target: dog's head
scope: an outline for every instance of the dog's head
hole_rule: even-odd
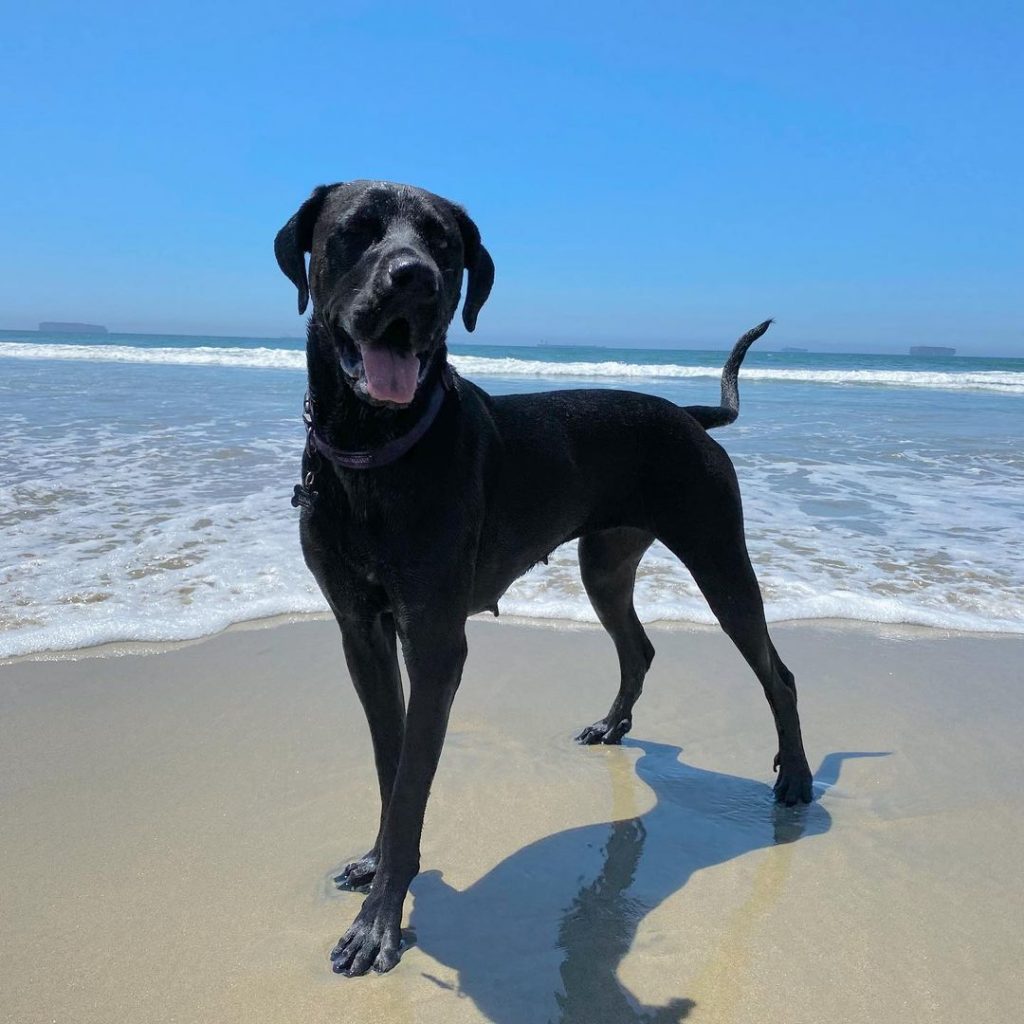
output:
[[[463,271],[468,273],[468,287],[462,315],[467,330],[472,331],[493,283],[494,266],[474,223],[461,207],[416,187],[377,181],[356,181],[318,187],[276,236],[275,253],[281,269],[298,289],[298,310],[303,313],[312,294],[314,315],[320,326],[321,343],[329,344],[345,379],[358,397],[370,403],[401,407],[410,403],[445,340],[446,332],[459,304]],[[310,253],[308,278],[304,259]]]

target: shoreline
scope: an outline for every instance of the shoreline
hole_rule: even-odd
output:
[[[275,629],[295,623],[333,621],[331,612],[292,612],[270,616],[244,619],[212,632],[189,638],[163,641],[133,640],[106,641],[87,646],[63,649],[44,649],[0,659],[0,668],[27,662],[56,662],[108,657],[149,656],[194,646],[231,633]],[[1024,631],[969,630],[905,623],[892,623],[858,619],[816,618],[778,620],[767,623],[769,630],[818,627],[829,631],[858,633],[905,640],[937,638],[962,638],[1023,639]],[[487,611],[470,617],[468,622],[489,623],[495,626],[514,626],[560,632],[605,632],[599,622],[558,618],[534,618],[504,613],[496,617]],[[720,625],[678,620],[642,620],[645,630],[673,633],[721,633]]]

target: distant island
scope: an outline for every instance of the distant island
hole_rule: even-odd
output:
[[[797,354],[808,353],[809,349],[802,347],[785,346],[778,350],[782,353]]]
[[[911,346],[908,353],[913,356],[954,356],[956,353],[956,348],[937,346]]]
[[[106,326],[94,324],[75,322],[40,322],[37,330],[41,333],[73,333],[104,334],[108,333]]]

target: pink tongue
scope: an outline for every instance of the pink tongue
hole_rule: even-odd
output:
[[[418,381],[419,359],[411,353],[400,354],[386,347],[368,347],[361,350],[368,392],[374,399],[407,405],[414,397]]]

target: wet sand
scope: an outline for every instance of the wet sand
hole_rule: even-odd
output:
[[[776,645],[797,676],[807,747],[821,800],[806,810],[778,810],[769,799],[774,730],[758,684],[724,636],[714,630],[650,630],[658,652],[628,742],[620,748],[577,748],[570,737],[605,712],[618,680],[611,643],[602,632],[473,622],[471,653],[428,813],[420,875],[406,909],[411,946],[392,974],[350,980],[331,975],[326,954],[359,908],[361,895],[335,891],[331,876],[371,842],[378,807],[368,737],[331,622],[315,621],[233,632],[163,653],[0,665],[0,1020],[21,1024],[415,1022],[520,1024],[673,1021],[809,1024],[1018,1020],[1024,999],[1023,639],[811,625],[775,626]]]

